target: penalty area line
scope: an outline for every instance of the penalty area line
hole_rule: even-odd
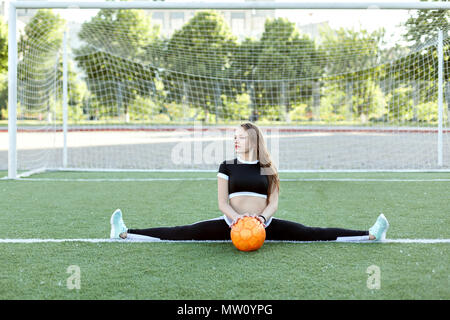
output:
[[[144,239],[144,237],[137,239],[94,239],[41,239],[37,238],[31,239],[0,239],[0,243],[9,244],[18,244],[47,243],[60,243],[71,242],[94,243],[140,243],[153,242],[176,243],[227,243],[232,241],[230,240],[162,240],[155,238]],[[270,240],[266,240],[267,243],[340,243],[344,242],[349,243],[406,243],[427,244],[446,243],[450,243],[450,239],[386,239],[381,241],[360,240],[354,241],[345,240],[325,241],[292,241]]]

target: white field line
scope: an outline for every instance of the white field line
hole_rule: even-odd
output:
[[[16,179],[22,181],[50,181],[59,182],[57,181],[66,182],[138,182],[161,181],[194,181],[207,180],[214,181],[218,178],[96,178],[92,179],[74,178],[25,178],[23,179]],[[362,178],[361,179],[355,178],[297,178],[287,179],[289,178],[284,178],[279,181],[330,181],[353,182],[450,182],[450,179],[388,179],[376,178],[372,179]]]
[[[280,173],[450,173],[450,168],[445,169],[323,169],[317,170],[311,169],[309,170],[305,169],[281,169],[277,171]],[[215,169],[134,169],[90,168],[76,168],[69,167],[65,168],[47,168],[46,172],[120,172],[184,172],[209,172],[213,173],[218,171]]]
[[[39,238],[31,239],[0,239],[0,243],[8,244],[15,244],[20,243],[24,244],[39,243],[54,243],[75,242],[98,243],[113,243],[117,242],[124,243],[157,242],[174,243],[225,243],[232,242],[229,240],[201,240],[203,241],[195,240],[162,240],[151,238],[147,240],[142,238],[136,239],[95,239],[37,239]],[[337,241],[284,241],[266,240],[266,242],[279,243],[340,243],[344,242],[351,243],[404,243],[427,244],[446,243],[450,243],[450,239],[386,239],[381,241],[372,241],[368,240],[364,241],[348,241],[343,240]]]

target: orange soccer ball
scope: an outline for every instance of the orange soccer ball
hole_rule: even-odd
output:
[[[265,240],[266,234],[264,226],[257,218],[247,216],[240,219],[232,226],[231,233],[231,239],[234,245],[238,250],[245,251],[253,251],[259,249],[263,244]]]

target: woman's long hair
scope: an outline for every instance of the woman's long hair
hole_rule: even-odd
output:
[[[280,184],[278,172],[276,167],[272,160],[267,148],[265,141],[260,129],[257,126],[250,122],[242,123],[241,127],[245,129],[248,134],[249,140],[250,145],[256,149],[257,160],[258,158],[261,168],[261,173],[267,175],[269,183],[268,190],[267,202],[269,202],[269,198],[272,192],[276,188],[280,191]]]

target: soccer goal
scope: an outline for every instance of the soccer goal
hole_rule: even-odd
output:
[[[273,1],[211,2],[134,1],[78,2],[12,1],[9,6],[9,43],[8,112],[3,112],[4,125],[0,127],[0,140],[4,146],[0,151],[0,170],[8,170],[8,178],[16,178],[20,173],[41,170],[216,170],[219,162],[234,157],[233,142],[234,128],[246,121],[252,121],[263,130],[268,147],[280,171],[360,170],[365,171],[413,170],[417,171],[450,170],[450,133],[449,128],[450,84],[448,80],[450,3],[442,2],[381,3],[337,2],[277,2]]]

